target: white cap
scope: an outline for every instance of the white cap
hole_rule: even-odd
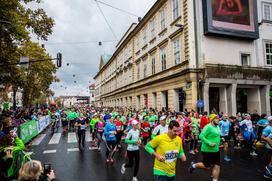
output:
[[[134,125],[135,125],[139,124],[137,120],[132,120],[131,124]]]
[[[270,116],[266,119],[271,122],[272,120],[272,116]]]
[[[161,116],[160,119],[160,121],[163,120],[167,119],[166,118],[166,116]]]

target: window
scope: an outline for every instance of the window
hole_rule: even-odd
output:
[[[140,64],[138,62],[137,67],[137,80],[141,79],[140,78]]]
[[[242,53],[241,56],[241,65],[244,66],[249,66],[250,60],[250,54],[246,54]]]
[[[179,15],[178,6],[178,0],[172,0],[173,10],[173,20],[176,20],[177,19]]]
[[[156,33],[155,30],[155,19],[154,17],[151,21],[151,37],[154,38]]]
[[[266,55],[265,53],[266,61],[267,65],[272,65],[272,42],[265,42],[265,51]]]
[[[166,57],[165,48],[162,48],[161,51],[161,56],[162,66],[162,70],[165,70],[166,68]]]
[[[155,56],[152,56],[152,75],[155,74]]]
[[[176,65],[180,63],[180,45],[179,38],[178,38],[173,42],[174,52],[174,57],[175,65]]]
[[[160,25],[161,31],[165,29],[166,25],[165,27],[165,10],[164,7],[160,13]]]
[[[143,44],[145,45],[147,42],[147,37],[146,28],[144,28],[143,33]]]
[[[147,65],[145,63],[143,70],[143,75],[145,79],[147,75]]]
[[[272,4],[267,3],[263,3],[263,20],[272,21]]]
[[[136,45],[138,50],[140,47],[140,36],[138,34],[136,41]]]

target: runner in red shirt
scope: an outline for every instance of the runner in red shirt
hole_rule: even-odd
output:
[[[114,123],[116,124],[117,135],[116,133],[116,143],[118,148],[121,148],[121,140],[123,133],[123,123],[120,119],[120,116],[118,115],[117,114],[116,119]]]
[[[147,141],[150,136],[150,123],[148,121],[148,117],[146,117],[148,116],[144,117],[144,121],[145,122],[141,123],[141,135],[143,139],[142,143],[144,144],[142,145],[146,145]]]
[[[210,123],[210,121],[208,117],[207,116],[207,112],[204,112],[204,113],[200,120],[200,129],[202,130],[206,125]]]

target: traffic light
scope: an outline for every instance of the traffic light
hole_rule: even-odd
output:
[[[61,67],[62,63],[62,54],[61,53],[57,53],[57,67]]]

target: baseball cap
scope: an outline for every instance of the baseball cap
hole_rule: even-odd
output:
[[[137,120],[132,120],[131,124],[134,125],[135,125],[139,124]]]
[[[166,119],[166,116],[161,116],[160,118],[160,122],[161,121]]]
[[[209,117],[211,122],[212,121],[215,119],[218,119],[218,116],[215,114],[211,114]]]
[[[266,119],[270,122],[272,122],[272,116],[270,116]]]

